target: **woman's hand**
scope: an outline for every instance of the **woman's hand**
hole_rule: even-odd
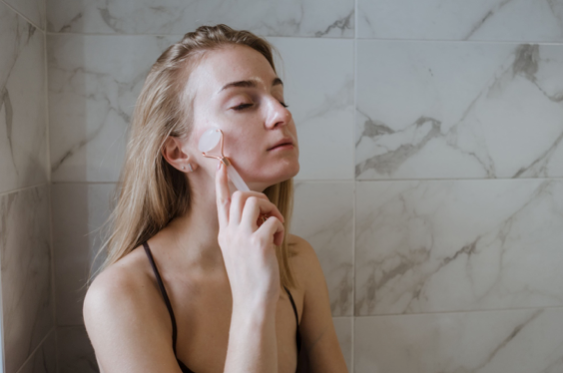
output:
[[[237,191],[230,196],[226,166],[219,162],[220,167],[216,174],[216,192],[219,226],[218,240],[222,253],[231,288],[233,299],[233,308],[239,306],[246,308],[250,307],[275,308],[280,294],[280,278],[275,246],[282,244],[284,234],[283,217],[275,205],[262,193]],[[261,216],[270,215],[263,223]]]

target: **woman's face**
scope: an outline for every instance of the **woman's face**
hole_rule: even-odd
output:
[[[251,189],[262,191],[267,187],[295,176],[299,172],[297,133],[291,113],[284,105],[283,85],[264,56],[250,47],[236,45],[208,52],[191,74],[186,88],[190,97],[194,97],[193,106],[193,128],[187,144],[200,168],[196,170],[215,176],[217,160],[205,158],[197,149],[199,138],[208,129],[214,127],[220,128],[224,135],[224,155],[228,157]],[[284,139],[288,140],[294,145],[271,148]]]

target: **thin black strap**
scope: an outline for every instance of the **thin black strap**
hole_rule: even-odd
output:
[[[285,289],[289,296],[295,315],[296,319],[297,326],[296,337],[297,348],[298,352],[300,351],[301,347],[301,339],[299,329],[299,322],[297,309],[293,298],[290,291],[284,286]]]
[[[158,285],[163,296],[166,305],[170,314],[172,324],[173,332],[173,351],[176,356],[176,351],[177,329],[176,322],[172,307],[161,277],[157,268],[153,257],[150,249],[146,240],[143,244],[146,253],[148,257],[156,277]]]

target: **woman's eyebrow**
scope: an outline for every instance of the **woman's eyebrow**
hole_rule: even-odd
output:
[[[232,82],[227,84],[221,88],[218,92],[218,93],[226,89],[234,87],[248,87],[253,88],[257,87],[257,83],[256,80],[251,79],[253,80],[247,80]],[[272,82],[272,86],[279,85],[283,85],[282,81],[279,77],[275,77]]]

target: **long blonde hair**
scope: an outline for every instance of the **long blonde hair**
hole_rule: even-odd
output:
[[[190,207],[191,192],[185,174],[172,167],[162,156],[161,149],[168,136],[186,137],[191,131],[193,100],[186,105],[188,98],[183,92],[190,73],[206,52],[219,49],[228,45],[246,45],[262,54],[276,72],[272,54],[273,46],[265,40],[247,31],[237,31],[223,24],[214,26],[200,26],[196,31],[185,34],[182,40],[168,47],[152,66],[137,100],[133,114],[130,137],[127,145],[125,162],[117,189],[117,203],[107,223],[112,226],[110,233],[95,257],[106,252],[105,259],[92,278],[97,274],[126,255],[166,226],[171,220],[188,212]],[[276,248],[280,271],[280,280],[283,286],[295,287],[295,278],[292,273],[289,261],[290,254],[288,239],[293,203],[293,180],[289,179],[269,187],[264,192],[271,202],[275,204],[285,218],[285,235],[282,245]]]

